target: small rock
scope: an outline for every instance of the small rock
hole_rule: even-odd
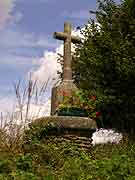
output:
[[[113,143],[117,144],[121,141],[123,137],[121,133],[115,132],[115,130],[109,129],[98,129],[100,130],[95,130],[97,131],[93,133],[92,138],[92,145],[100,144]]]

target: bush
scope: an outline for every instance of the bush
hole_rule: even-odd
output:
[[[135,0],[123,0],[118,4],[111,0],[97,0],[97,9],[95,13],[96,20],[91,20],[86,24],[84,29],[80,32],[84,35],[84,40],[81,44],[77,46],[75,54],[73,60],[73,68],[74,80],[78,87],[86,91],[88,95],[94,94],[98,97],[98,101],[97,108],[98,111],[107,112],[108,110],[112,111],[112,117],[110,125],[114,128],[125,130],[132,133],[135,129],[135,63],[135,10]]]

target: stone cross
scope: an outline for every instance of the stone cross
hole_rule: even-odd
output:
[[[72,80],[72,69],[71,64],[72,60],[71,51],[71,43],[81,43],[81,38],[77,36],[71,36],[72,27],[70,23],[66,22],[64,24],[64,32],[55,32],[54,34],[54,38],[59,40],[63,40],[64,42],[64,61],[63,76],[63,81],[68,81]]]

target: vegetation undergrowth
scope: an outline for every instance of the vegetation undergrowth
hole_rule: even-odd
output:
[[[70,143],[60,143],[53,141],[47,140],[47,132],[52,128],[50,124],[45,127],[32,126],[27,130],[25,132],[22,140],[20,144],[17,149],[12,150],[3,146],[2,149],[0,146],[0,180],[8,180],[12,179],[19,180],[26,180],[30,179],[35,180],[66,180],[70,179],[75,180],[109,180],[113,180],[117,179],[122,180],[131,180],[135,179],[135,142],[126,140],[118,144],[109,144],[92,146],[88,151],[81,149],[77,148],[74,144]]]
[[[32,104],[36,105],[40,105],[38,98],[43,99],[42,94],[46,89],[46,83],[39,92],[37,87],[37,83],[30,80],[27,88],[24,89],[22,96],[21,93],[20,83],[14,86],[16,94],[17,103],[16,107],[18,111],[13,114],[13,119],[3,127],[2,124],[0,131],[0,180],[71,180],[135,180],[135,141],[131,140],[124,141],[118,144],[110,144],[91,146],[88,152],[78,148],[73,143],[60,143],[53,141],[47,139],[47,134],[51,127],[50,125],[46,127],[30,126],[29,129],[24,132],[19,130],[23,129],[18,126],[17,131],[13,120],[20,120],[22,124],[26,126],[31,120],[29,111]],[[135,60],[135,10],[135,0],[123,0],[121,4],[117,5],[111,0],[97,0],[98,4],[98,8],[95,13],[98,24],[91,20],[82,33],[85,37],[85,41],[79,45],[73,58],[73,73],[75,82],[79,88],[84,89],[87,93],[86,95],[93,98],[88,100],[88,104],[84,101],[82,105],[79,101],[80,108],[84,107],[92,112],[92,116],[101,117],[103,114],[103,120],[108,122],[109,118],[111,118],[112,126],[119,129],[127,130],[127,132],[134,133],[135,127],[135,90]],[[94,115],[92,107],[85,107],[92,102],[96,103],[95,99],[99,104],[95,104]],[[41,110],[40,107],[36,115],[38,116]]]

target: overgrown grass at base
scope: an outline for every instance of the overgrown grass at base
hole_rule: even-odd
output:
[[[37,180],[135,180],[135,141],[124,141],[117,145],[115,144],[109,144],[92,146],[87,152],[81,149],[78,149],[74,144],[70,143],[64,143],[49,142],[45,140],[44,136],[41,136],[46,129],[34,130],[33,127],[31,132],[31,129],[27,131],[22,142],[22,145],[17,147],[18,149],[10,151],[12,150],[6,147],[0,148],[0,180]]]

